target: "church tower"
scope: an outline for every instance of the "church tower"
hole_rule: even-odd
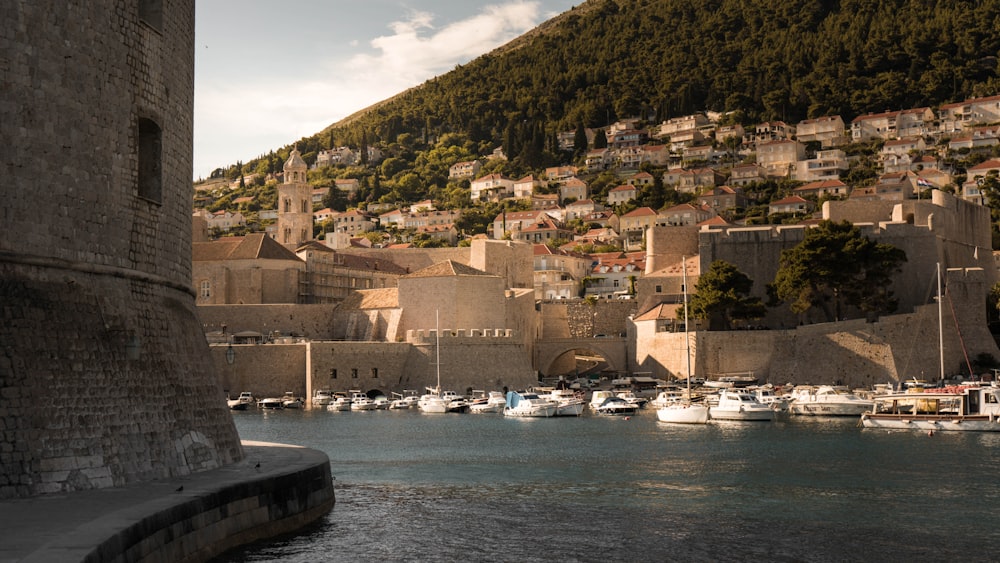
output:
[[[278,212],[277,229],[275,235],[278,242],[293,249],[306,242],[313,240],[312,188],[307,182],[307,166],[297,149],[293,149],[288,159],[284,165],[284,181],[278,188]]]

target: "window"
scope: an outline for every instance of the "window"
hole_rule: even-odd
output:
[[[372,369],[371,367],[371,377],[374,378],[378,378],[378,368],[373,367]]]
[[[357,379],[358,377],[358,369],[356,368],[352,368],[351,371],[351,375],[353,379]]]
[[[211,282],[208,280],[203,280],[200,284],[200,297],[204,299],[210,298],[211,294]]]
[[[335,368],[331,368],[330,371],[330,378],[333,379],[337,379],[337,369]]]
[[[303,213],[307,213],[311,211],[309,208],[309,204],[308,200],[302,200],[301,204],[302,212]]]
[[[162,0],[139,0],[138,4],[139,20],[155,30],[162,33],[163,22],[162,21]]]
[[[138,193],[139,197],[158,204],[162,203],[162,132],[157,123],[149,119],[139,118],[138,123]]]
[[[662,285],[656,285],[655,288],[655,293],[662,293]]]

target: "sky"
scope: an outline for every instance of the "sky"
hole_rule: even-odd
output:
[[[583,0],[288,0],[196,0],[194,144],[194,180],[208,177],[213,169],[247,161],[315,133],[357,111],[449,71],[525,33],[550,18],[579,4]]]

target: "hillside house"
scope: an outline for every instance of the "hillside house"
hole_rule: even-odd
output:
[[[357,163],[358,159],[358,155],[351,148],[344,146],[334,148],[321,150],[317,154],[313,169],[318,168],[336,165],[345,165],[349,166]]]
[[[581,199],[564,206],[564,221],[567,222],[578,218],[582,219],[598,211],[602,211],[604,207],[590,199]]]
[[[541,181],[532,175],[529,175],[513,182],[513,196],[518,199],[530,199],[534,193],[535,189],[541,185]]]
[[[744,144],[752,146],[775,141],[779,141],[791,139],[795,134],[795,128],[781,121],[775,121],[757,124],[752,131],[748,131],[744,137]]]
[[[805,199],[797,195],[793,195],[770,203],[768,207],[768,214],[771,215],[782,213],[805,215],[812,211],[812,203]]]
[[[465,178],[475,178],[480,172],[483,164],[477,160],[454,163],[449,169],[449,180],[457,180]]]
[[[742,186],[766,180],[766,174],[764,169],[759,164],[746,164],[734,166],[730,171],[730,175],[727,184],[733,186]]]
[[[559,188],[559,193],[560,201],[564,202],[568,200],[583,200],[589,198],[588,186],[585,182],[577,178],[573,177],[564,182]]]
[[[707,220],[716,214],[710,207],[701,205],[694,205],[690,203],[679,204],[659,212],[656,221],[656,226],[691,226]]]
[[[732,186],[724,185],[715,187],[699,196],[697,201],[700,207],[710,209],[713,211],[712,215],[717,215],[726,210],[744,209],[747,205],[746,197],[742,189],[738,186]]]
[[[839,114],[800,121],[796,126],[796,139],[802,143],[819,142],[823,148],[832,148],[848,142],[848,138],[845,133],[845,125]]]
[[[721,184],[723,180],[723,176],[717,171],[711,168],[705,167],[692,169],[680,168],[669,169],[662,174],[662,181],[664,185],[672,185],[679,191],[685,193],[697,193],[701,188],[713,186]]]
[[[471,196],[472,202],[483,201],[498,201],[502,199],[513,195],[514,185],[514,181],[500,174],[490,174],[473,180],[470,185]]]
[[[701,113],[672,118],[662,122],[659,126],[654,127],[653,137],[660,139],[672,138],[676,134],[697,130],[710,124],[708,117]]]
[[[562,182],[574,177],[578,174],[579,170],[576,166],[559,166],[557,167],[550,167],[545,169],[544,175],[545,179],[551,182]]]
[[[805,147],[801,142],[790,140],[776,140],[772,141],[765,141],[757,143],[756,148],[757,163],[763,168],[768,176],[773,177],[787,178],[796,163],[805,159]]]
[[[535,292],[535,299],[544,300],[577,298],[581,292],[583,278],[587,276],[591,267],[591,258],[583,254],[552,248],[544,244],[534,244],[533,249],[533,284]]]
[[[849,165],[846,154],[840,148],[817,151],[815,158],[795,162],[793,178],[799,181],[808,182],[839,178],[841,173],[847,172]]]
[[[948,146],[949,150],[957,151],[960,150],[973,150],[993,147],[1000,142],[1000,126],[994,125],[989,126],[972,127],[952,137],[949,142]]]
[[[977,125],[1000,122],[1000,95],[968,99],[961,102],[942,105],[938,111],[939,128],[942,133],[948,134],[958,132]]]
[[[511,233],[516,230],[521,230],[523,225],[535,223],[541,221],[555,219],[544,210],[534,210],[530,211],[514,211],[502,212],[495,217],[493,224],[493,239],[503,239],[506,233]]]
[[[332,212],[328,219],[332,224],[334,232],[342,233],[355,234],[373,230],[376,226],[377,218],[356,209],[352,209],[344,212]]]
[[[633,252],[618,258],[606,258],[598,256],[598,263],[592,267],[589,276],[591,280],[585,290],[585,295],[592,295],[602,298],[612,298],[618,296],[632,295],[636,283],[642,278],[645,268],[646,257],[644,252]]]
[[[792,194],[802,197],[810,196],[818,198],[828,197],[847,197],[850,192],[850,188],[842,181],[838,179],[830,179],[828,180],[814,181],[794,189]]]
[[[619,219],[619,233],[622,235],[626,251],[641,249],[644,243],[645,230],[655,225],[658,215],[656,211],[648,207],[641,207],[623,215]]]
[[[607,169],[609,165],[613,162],[613,155],[611,151],[605,147],[601,149],[593,149],[587,152],[585,159],[585,166],[588,171],[598,171]]]

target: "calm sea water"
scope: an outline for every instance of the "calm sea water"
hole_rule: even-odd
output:
[[[335,412],[331,411],[233,412],[241,438],[304,445],[329,454],[338,504],[321,522],[295,535],[231,553],[219,561],[886,561],[1000,561],[1000,435],[987,433],[919,433],[861,430],[856,420],[800,417],[781,423],[713,423],[702,427],[659,424],[652,409],[630,418],[587,416],[577,418],[513,419],[495,415],[457,414],[430,415],[412,411]]]

